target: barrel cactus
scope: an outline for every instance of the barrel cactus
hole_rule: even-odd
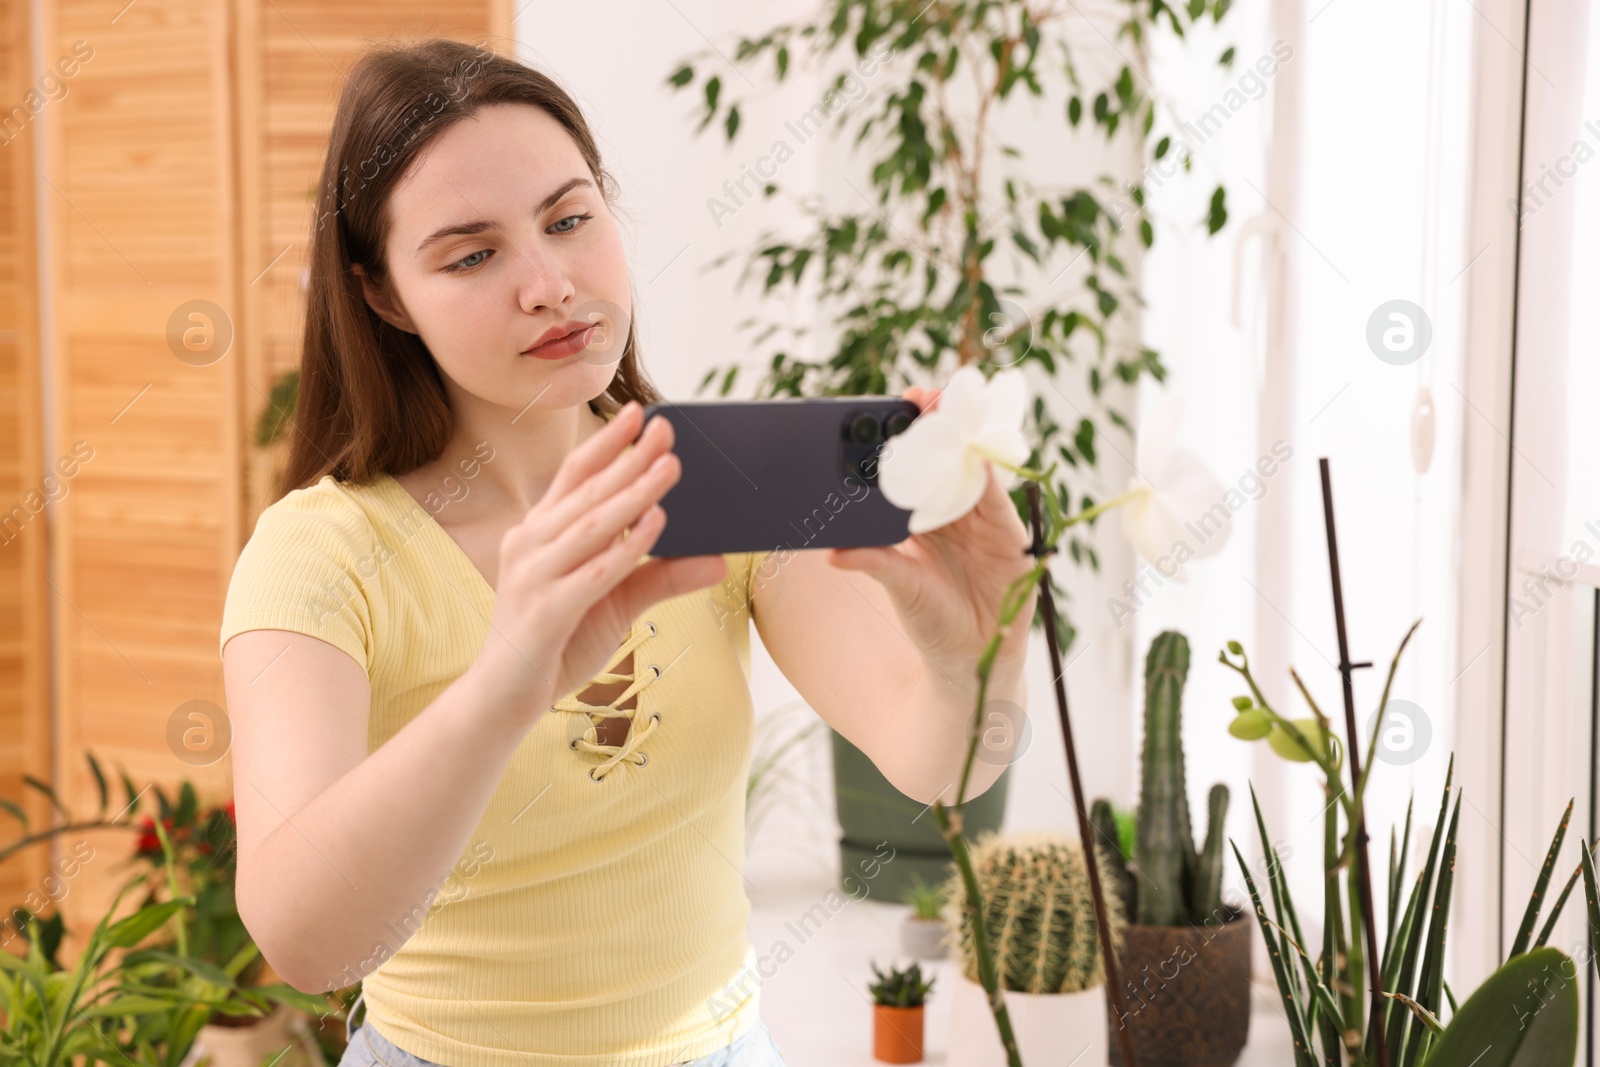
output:
[[[1195,925],[1217,915],[1221,907],[1224,831],[1229,792],[1224,784],[1213,785],[1208,798],[1208,824],[1204,844],[1196,848],[1191,828],[1181,731],[1181,700],[1189,663],[1189,643],[1180,632],[1166,631],[1154,638],[1146,660],[1144,734],[1141,766],[1141,794],[1133,857],[1124,857],[1126,868],[1138,876],[1112,884],[1132,889],[1131,914],[1138,925]]]
[[[1070,993],[1094,987],[1104,980],[1095,914],[1083,852],[1076,839],[1053,833],[1000,834],[992,831],[981,836],[969,851],[981,895],[985,922],[1002,989],[1035,994]],[[965,909],[965,889],[958,873],[944,882],[945,916],[951,943],[958,946],[962,969],[969,981],[980,982],[977,958]],[[1113,942],[1120,946],[1125,918],[1113,895],[1106,900]]]

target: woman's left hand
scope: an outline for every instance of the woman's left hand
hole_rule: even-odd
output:
[[[990,461],[985,461],[988,483],[977,505],[956,521],[889,546],[828,550],[831,566],[867,573],[884,587],[896,607],[904,633],[938,669],[975,670],[979,658],[998,627],[1006,587],[1033,567],[1034,559],[1026,552],[1033,540]],[[1038,595],[1036,583],[1006,632],[996,659],[1009,664],[1021,664]],[[907,389],[903,395],[925,412],[937,407],[938,395],[918,386]]]

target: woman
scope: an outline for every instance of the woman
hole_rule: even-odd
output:
[[[667,518],[658,502],[680,475],[668,422],[643,423],[640,405],[660,399],[641,368],[611,182],[576,104],[545,75],[461,43],[439,40],[370,52],[347,78],[332,130],[314,226],[299,396],[281,497],[263,512],[230,581],[221,633],[239,825],[238,910],[267,958],[285,981],[310,992],[363,984],[362,1013],[344,1063],[470,1067],[782,1063],[761,1020],[741,863],[752,720],[748,678],[749,622],[802,696],[912,797],[953,800],[975,698],[975,670],[1006,584],[1028,568],[1026,530],[992,472],[984,501],[960,521],[892,547],[795,553],[756,574],[767,553],[647,560]],[[1028,603],[992,672],[990,696],[1020,705]],[[988,789],[1006,762],[991,752],[976,766],[968,797]]]

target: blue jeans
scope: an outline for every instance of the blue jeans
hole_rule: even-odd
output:
[[[445,1067],[409,1053],[397,1047],[367,1021],[363,1013],[362,1022],[350,1024],[363,1004],[364,993],[351,1006],[347,1019],[348,1046],[336,1067]],[[673,1067],[786,1067],[784,1060],[764,1022],[758,1019],[757,1024],[730,1045],[690,1061],[681,1061]]]

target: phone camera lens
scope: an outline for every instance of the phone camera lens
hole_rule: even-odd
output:
[[[875,444],[881,440],[881,430],[877,418],[870,414],[862,413],[853,418],[849,427],[850,440],[855,444],[865,446]]]
[[[910,416],[903,412],[896,412],[889,415],[885,420],[885,436],[889,438],[905,431],[910,424],[911,420]]]

